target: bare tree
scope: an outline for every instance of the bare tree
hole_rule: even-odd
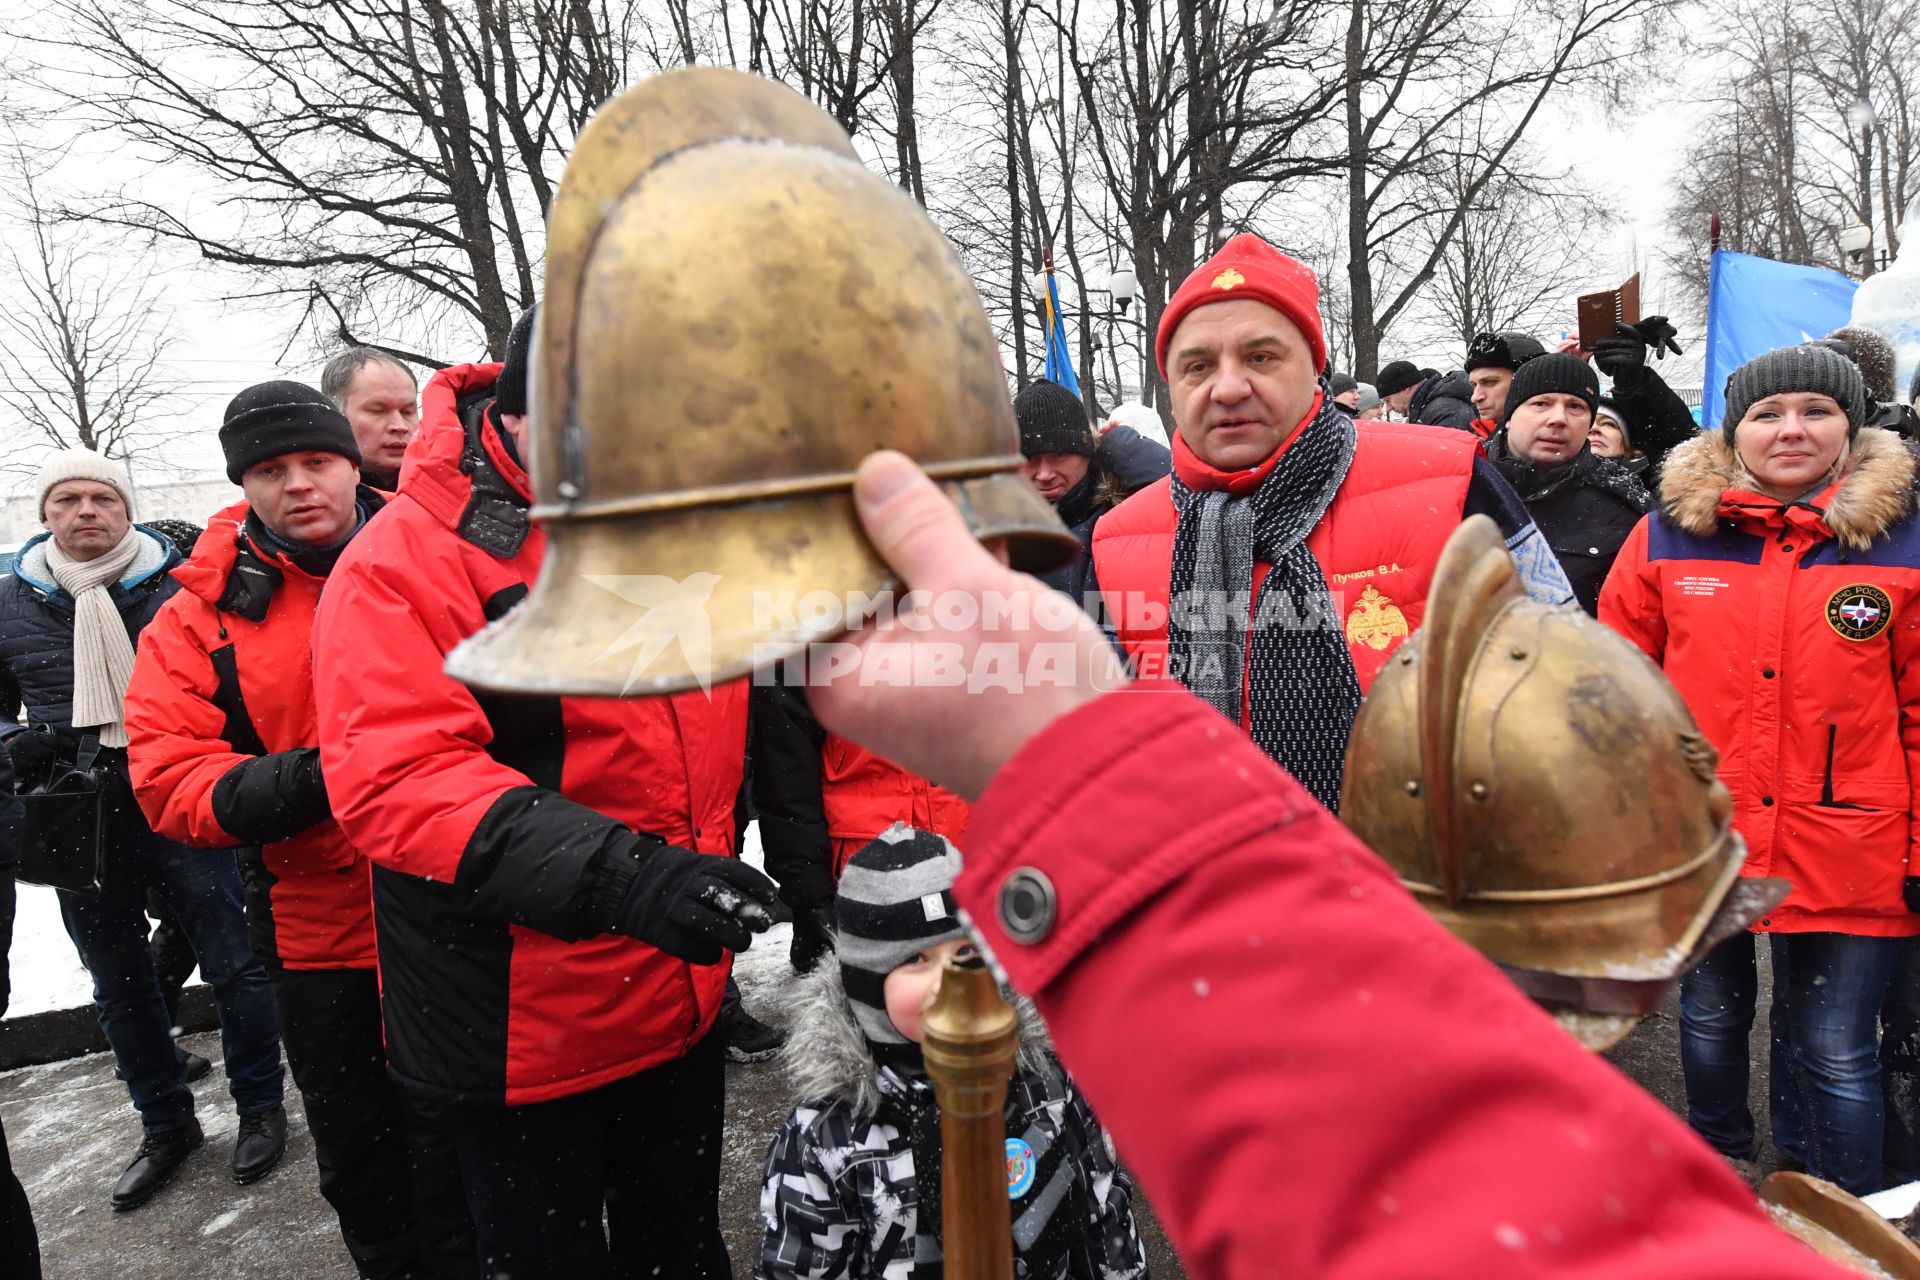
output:
[[[1392,5],[1345,0],[1343,102],[1347,278],[1356,374],[1372,376],[1383,337],[1428,289],[1475,209],[1483,206],[1488,188],[1512,176],[1514,151],[1531,132],[1550,97],[1578,90],[1611,87],[1643,45],[1646,25],[1666,12],[1672,0],[1522,0],[1496,19],[1472,0],[1422,0]]]
[[[625,7],[581,0],[459,5],[425,0],[59,0],[63,32],[53,43],[74,65],[45,79],[73,114],[130,139],[160,174],[192,173],[221,193],[212,203],[174,198],[182,183],[155,179],[86,206],[90,219],[184,245],[257,281],[256,294],[302,304],[324,341],[341,341],[355,325],[374,338],[397,331],[424,342],[453,330],[479,335],[497,356],[517,313],[534,300],[544,216],[572,136],[625,79],[630,42]]]
[[[22,231],[23,249],[9,254],[10,303],[0,314],[8,355],[0,364],[0,407],[45,449],[86,449],[132,462],[153,458],[182,432],[165,407],[183,389],[164,359],[170,338],[170,319],[144,266],[93,269],[112,257],[59,226],[42,197],[36,175],[46,161],[13,139],[7,157],[15,220]],[[11,448],[0,471],[23,478],[38,466],[37,450]]]

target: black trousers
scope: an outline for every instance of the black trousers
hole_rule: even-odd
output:
[[[13,1280],[39,1280],[42,1274],[40,1249],[28,1199],[12,1168],[4,1132],[0,1129],[0,1275]],[[12,866],[0,867],[0,1014],[4,1014],[10,994],[10,971],[8,960],[15,913],[15,885]]]
[[[283,970],[271,974],[286,1057],[302,1098],[318,1164],[320,1192],[337,1213],[344,1241],[360,1275],[368,1280],[411,1280],[423,1276],[472,1277],[478,1269],[470,1242],[458,1269],[434,1268],[417,1211],[406,1109],[387,1071],[376,973],[368,969]]]
[[[719,1226],[718,1191],[724,1106],[723,1037],[710,1033],[686,1057],[573,1097],[515,1107],[456,1106],[448,1111],[468,1202],[477,1227],[485,1275],[507,1274],[518,1280],[637,1280],[641,1277],[671,1277],[675,1280],[729,1280],[732,1270]]]

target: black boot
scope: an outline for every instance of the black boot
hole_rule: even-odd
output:
[[[116,1211],[130,1210],[145,1204],[169,1181],[190,1153],[203,1143],[203,1134],[197,1122],[191,1121],[185,1127],[146,1135],[134,1159],[127,1167],[113,1189],[111,1203]]]
[[[750,1063],[762,1061],[775,1055],[786,1043],[787,1033],[760,1021],[745,1010],[736,980],[728,976],[717,1032],[725,1038],[725,1057],[733,1063]]]
[[[789,957],[795,973],[804,974],[811,972],[825,956],[833,951],[832,908],[825,904],[795,910]]]
[[[259,1180],[275,1167],[284,1153],[286,1145],[287,1123],[284,1107],[277,1107],[259,1115],[241,1117],[232,1157],[232,1179],[236,1184],[245,1185]]]

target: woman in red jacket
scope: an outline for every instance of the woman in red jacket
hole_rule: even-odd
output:
[[[1915,520],[1915,460],[1893,433],[1861,428],[1869,403],[1857,369],[1830,351],[1804,346],[1770,352],[1737,370],[1728,383],[1726,427],[1674,450],[1664,468],[1660,508],[1629,536],[1602,593],[1599,616],[1661,664],[1716,747],[1749,853],[1745,874],[1788,878],[1792,895],[1753,927],[1769,934],[1773,973],[1771,1125],[1775,1146],[1819,1176],[1862,1194],[1881,1185],[1882,1115],[1876,1019],[1902,939],[1920,932],[1906,897],[1920,756],[1920,532]],[[1757,992],[1753,937],[1729,939],[1682,981],[1682,1044],[1691,1124],[1715,1148],[1736,1159],[1754,1155],[1756,1129],[1747,1105],[1749,1039]]]

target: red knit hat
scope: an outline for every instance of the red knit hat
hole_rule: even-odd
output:
[[[1160,320],[1156,338],[1156,361],[1162,376],[1167,377],[1166,358],[1174,332],[1189,312],[1208,303],[1247,298],[1271,305],[1293,322],[1308,341],[1316,374],[1326,363],[1326,344],[1318,303],[1317,279],[1309,267],[1279,251],[1255,234],[1244,233],[1232,237],[1214,256],[1188,276],[1170,300]]]

